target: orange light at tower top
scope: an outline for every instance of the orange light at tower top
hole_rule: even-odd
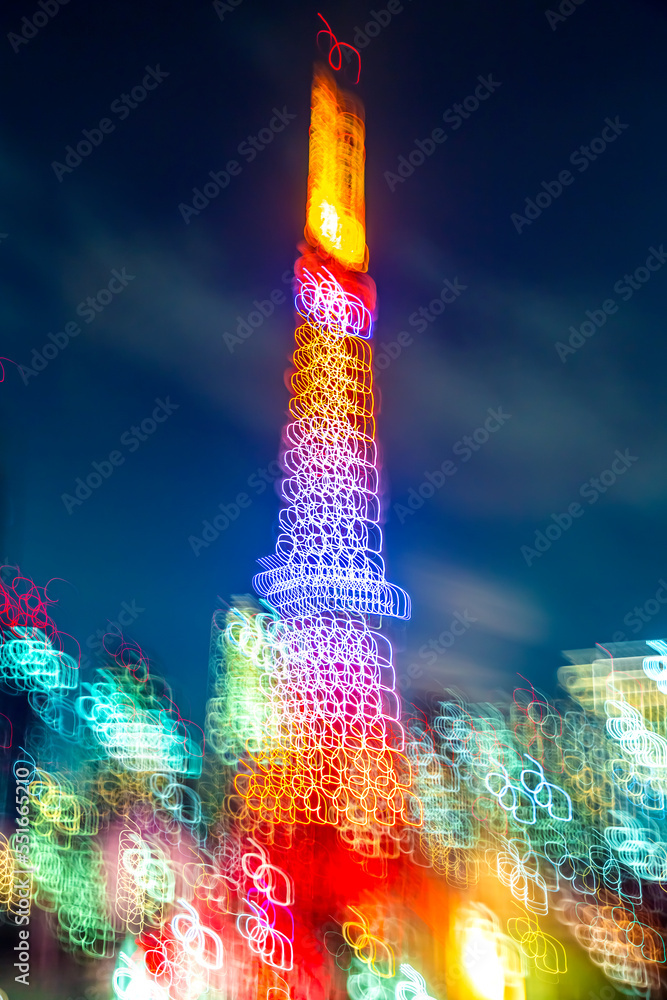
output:
[[[339,90],[325,69],[316,67],[313,85],[310,134],[307,215],[305,235],[308,242],[349,270],[366,272],[368,265],[368,251],[365,240],[364,172],[365,151],[364,146],[365,131],[362,106],[354,97]]]

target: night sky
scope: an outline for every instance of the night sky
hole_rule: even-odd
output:
[[[4,113],[0,239],[5,380],[0,387],[3,559],[50,589],[58,628],[77,636],[86,654],[84,680],[96,664],[97,631],[118,620],[173,686],[184,714],[203,721],[210,617],[223,600],[250,590],[257,557],[273,552],[278,510],[275,461],[288,399],[284,378],[294,340],[288,276],[304,226],[310,85],[320,10],[338,36],[362,49],[359,94],[366,107],[369,270],[378,285],[378,432],[382,447],[387,576],[413,595],[413,620],[392,630],[399,676],[411,700],[458,686],[472,700],[494,699],[524,676],[553,695],[562,649],[666,634],[667,562],[665,405],[655,380],[667,360],[664,338],[667,226],[664,174],[667,10],[640,0],[591,0],[547,6],[534,0],[366,3],[164,2],[64,3],[11,0],[2,7]],[[229,527],[201,535],[223,507]],[[76,484],[92,475],[90,496]]]

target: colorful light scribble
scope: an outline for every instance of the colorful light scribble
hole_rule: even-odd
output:
[[[239,597],[214,614],[210,650],[210,687],[204,734],[182,716],[169,688],[131,639],[107,636],[102,666],[85,672],[75,640],[58,630],[49,593],[7,566],[0,573],[0,744],[9,804],[0,833],[0,907],[8,927],[51,939],[73,956],[83,977],[97,967],[107,993],[122,1000],[517,1000],[567,995],[572,975],[599,985],[604,977],[627,997],[659,996],[667,963],[667,640],[576,651],[558,675],[566,697],[552,702],[523,678],[510,698],[477,705],[451,690],[428,712],[403,703],[396,689],[394,648],[382,631],[382,618],[409,619],[409,595],[385,578],[373,370],[376,293],[368,268],[364,213],[364,126],[360,103],[340,90],[327,70],[317,68],[313,90],[306,238],[295,268],[296,345],[281,459],[284,472],[279,538],[254,581],[259,598]],[[332,67],[342,67],[342,48],[327,26]]]

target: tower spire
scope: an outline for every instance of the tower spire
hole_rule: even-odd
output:
[[[303,321],[297,329],[289,423],[284,432],[281,528],[274,554],[259,560],[263,570],[254,578],[255,589],[276,613],[262,618],[266,643],[271,651],[266,680],[269,701],[263,742],[248,749],[247,771],[236,778],[236,788],[259,818],[285,822],[394,826],[397,822],[420,825],[420,805],[409,792],[411,781],[389,641],[369,626],[368,616],[410,617],[409,595],[386,580],[382,549],[371,347],[376,296],[374,283],[366,274],[368,263],[364,216],[364,123],[361,102],[339,89],[326,69],[317,67],[313,84],[305,242],[295,268],[296,310]]]
[[[255,590],[282,613],[298,614],[327,609],[410,618],[409,595],[385,580],[378,489],[379,467],[375,436],[371,338],[375,305],[375,284],[364,273],[368,265],[364,215],[364,123],[361,102],[338,88],[328,72],[318,66],[315,72],[312,96],[308,192],[304,252],[296,266],[296,310],[305,322],[297,331],[290,411],[293,418],[285,433],[283,497],[286,505],[280,516],[281,531],[274,555],[259,560],[265,571],[254,577]]]

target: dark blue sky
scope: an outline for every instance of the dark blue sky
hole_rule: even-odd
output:
[[[47,363],[33,376],[8,365],[0,394],[3,556],[41,583],[55,576],[56,621],[82,641],[120,615],[197,720],[203,719],[210,618],[219,598],[249,591],[256,558],[272,551],[279,503],[271,482],[288,398],[284,380],[294,329],[290,304],[280,304],[304,224],[309,91],[319,9],[342,40],[364,42],[359,93],[367,108],[367,239],[380,302],[375,342],[397,357],[378,372],[379,432],[384,455],[387,575],[413,595],[413,620],[394,632],[398,668],[413,697],[456,683],[476,700],[513,686],[517,671],[552,692],[561,649],[585,647],[623,632],[628,639],[662,637],[666,629],[660,580],[667,575],[665,406],[656,379],[667,358],[663,335],[667,269],[659,260],[667,229],[664,176],[667,15],[663,6],[635,0],[560,4],[570,14],[547,18],[543,2],[433,2],[377,3],[296,4],[177,2],[67,3],[37,31],[24,21],[40,11],[36,1],[3,4],[2,279],[2,354],[28,367],[47,344]],[[242,493],[236,521],[203,547],[190,539]],[[95,462],[109,475],[81,504],[65,501]],[[229,335],[273,294],[274,310],[239,344]],[[238,164],[208,205],[192,199],[231,160]],[[406,500],[431,493],[426,472],[441,486],[409,515]],[[445,289],[448,302],[440,315],[428,305]],[[540,530],[544,552],[530,555]],[[571,525],[562,514],[578,503]]]

